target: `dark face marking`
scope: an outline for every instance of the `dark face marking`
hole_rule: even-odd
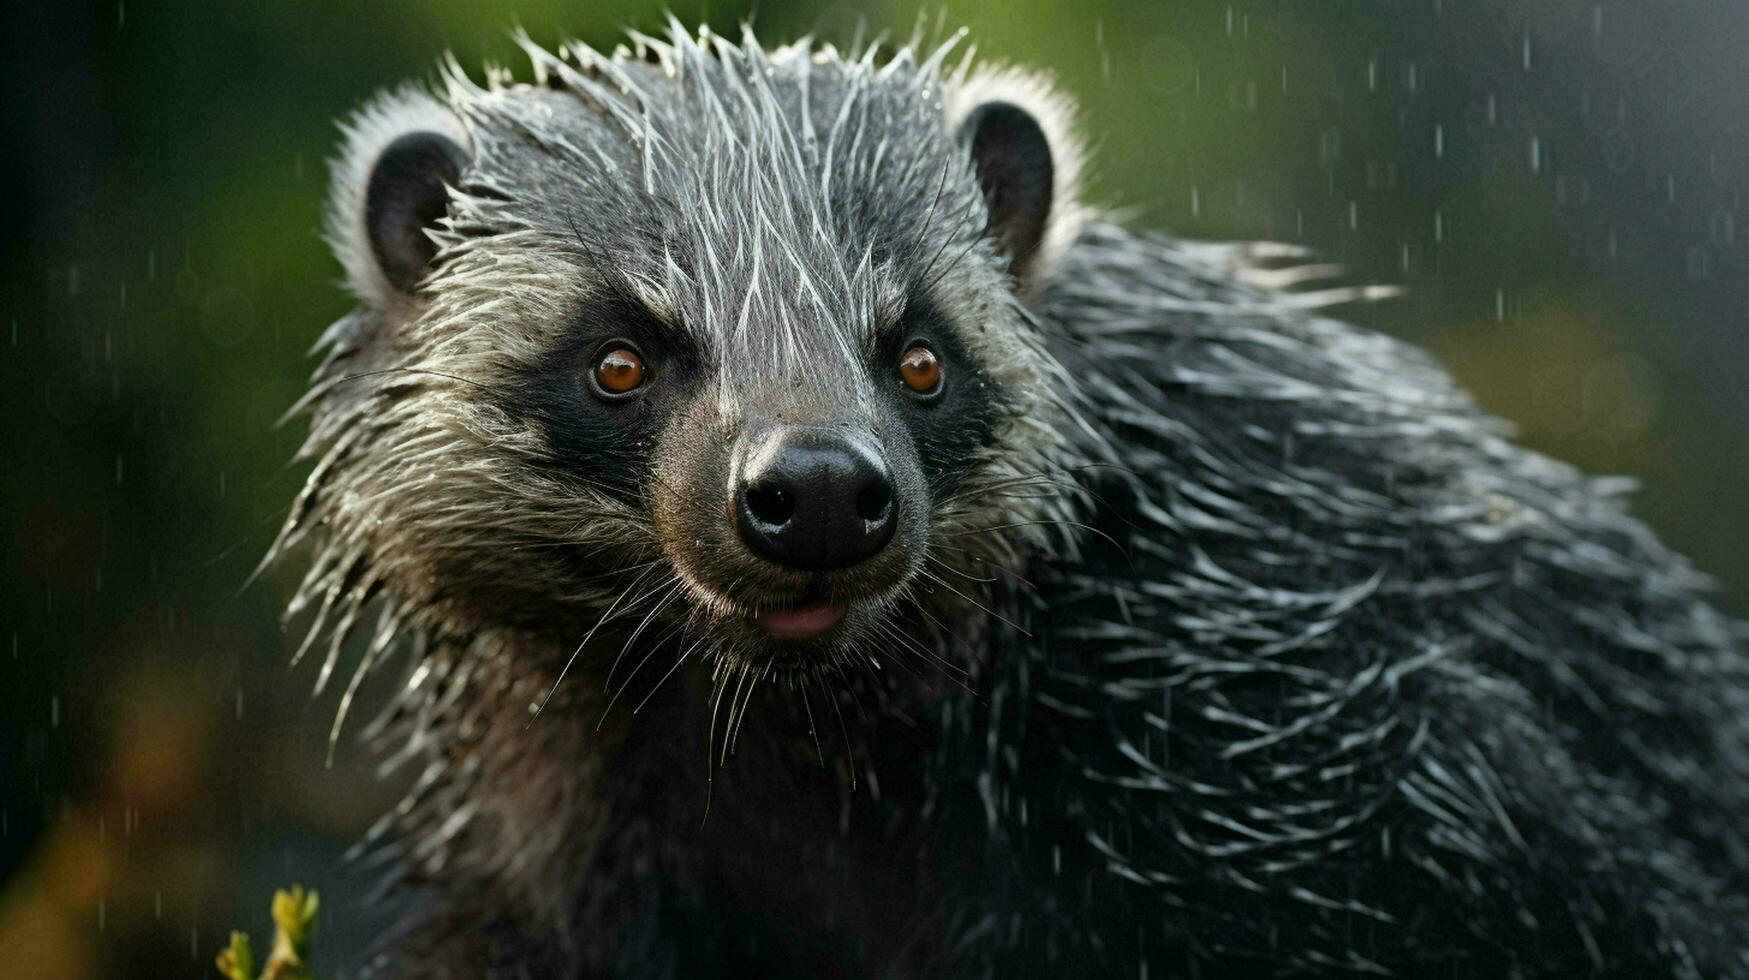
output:
[[[932,301],[919,292],[908,302],[904,316],[879,339],[871,368],[895,415],[903,420],[915,445],[923,471],[937,495],[948,492],[963,478],[967,459],[990,440],[1000,413],[997,392],[960,338],[960,331],[970,327],[951,323]],[[906,353],[920,344],[934,353],[941,379],[933,390],[918,393],[907,381],[903,364]]]
[[[573,319],[573,326],[562,341],[534,366],[511,393],[509,409],[532,419],[542,428],[551,451],[550,467],[561,474],[580,479],[624,502],[638,502],[651,464],[650,454],[663,424],[698,388],[703,370],[696,352],[681,332],[662,322],[634,299],[612,292],[590,300]],[[637,360],[637,383],[616,391],[612,388],[628,382],[626,354],[629,350]]]
[[[581,479],[624,502],[638,503],[652,466],[651,452],[665,423],[702,389],[708,369],[683,331],[661,321],[631,295],[612,290],[589,300],[574,318],[574,327],[510,391],[505,408],[537,422],[552,452],[547,464],[558,473]],[[921,291],[907,303],[905,315],[876,338],[868,367],[892,415],[906,425],[923,471],[935,493],[947,493],[962,480],[967,459],[990,440],[1001,413],[999,394],[960,337],[964,326],[952,323]],[[919,345],[933,355],[937,384],[921,393],[912,386],[917,374],[906,358]],[[624,371],[627,352],[637,361],[639,383],[621,392],[602,387],[605,367],[611,382]]]
[[[805,637],[829,645],[868,628],[875,612],[856,604],[896,589],[921,561],[932,519],[928,510],[965,480],[976,452],[990,443],[1005,408],[1002,392],[987,378],[966,333],[979,326],[953,322],[920,287],[896,322],[870,339],[863,363],[844,367],[869,374],[814,389],[858,398],[871,382],[880,405],[873,418],[852,425],[829,404],[815,423],[759,414],[785,404],[789,391],[737,391],[735,400],[756,413],[744,418],[718,419],[715,394],[719,384],[738,384],[736,377],[719,378],[685,329],[657,318],[626,290],[603,289],[572,317],[571,329],[511,387],[506,407],[540,429],[550,453],[537,464],[558,477],[595,489],[645,515],[674,568],[734,609],[722,623],[752,649],[791,642],[779,627],[797,617],[830,614],[831,622]],[[748,453],[781,436],[767,471],[741,472]],[[742,384],[782,384],[755,371]],[[579,565],[578,575],[600,571]]]

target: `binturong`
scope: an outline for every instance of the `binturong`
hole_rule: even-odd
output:
[[[272,556],[309,564],[292,606],[326,683],[343,651],[363,652],[343,694],[336,736],[362,676],[379,664],[406,664],[405,684],[367,734],[412,789],[370,838],[417,909],[365,961],[372,977],[456,977],[1716,977],[1749,975],[1749,684],[1742,627],[1709,606],[1707,582],[1624,511],[1623,487],[1520,448],[1421,351],[1330,318],[1321,302],[1356,295],[1284,291],[1274,247],[1198,244],[1122,228],[1084,201],[1070,104],[1036,74],[979,64],[950,44],[841,50],[809,41],[774,49],[675,26],[604,55],[573,43],[551,53],[525,40],[532,76],[445,68],[438,91],[409,87],[371,101],[344,126],[327,229],[358,306],[330,329],[309,397],[311,471]]]

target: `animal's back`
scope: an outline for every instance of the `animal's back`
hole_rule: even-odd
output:
[[[1093,874],[1126,882],[1130,901],[1164,902],[1168,974],[1199,960],[1446,975],[1735,975],[1749,969],[1744,813],[1749,776],[1749,680],[1740,626],[1709,606],[1706,582],[1623,510],[1624,482],[1590,477],[1517,446],[1422,352],[1380,335],[1294,310],[1294,300],[1237,284],[1208,247],[1179,245],[1107,227],[1089,232],[1042,306],[1108,449],[1090,455],[1087,545],[1080,560],[1044,566],[1032,601],[1041,634],[1011,684],[1034,708],[1023,735],[1038,747],[1031,766],[998,767],[1011,794],[1002,808],[1066,814],[1094,855]],[[1027,794],[1045,765],[1069,774],[1045,800]]]

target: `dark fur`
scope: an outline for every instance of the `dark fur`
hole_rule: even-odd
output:
[[[1083,232],[1026,304],[1036,342],[1062,369],[1054,488],[1073,546],[1030,539],[987,557],[988,583],[945,579],[977,594],[924,602],[897,620],[950,667],[900,653],[875,670],[754,675],[726,764],[717,707],[741,702],[732,656],[653,681],[676,657],[674,634],[613,620],[589,639],[593,671],[552,687],[576,639],[572,620],[522,601],[519,584],[425,597],[411,613],[424,666],[377,738],[422,764],[426,777],[391,826],[406,838],[408,874],[437,900],[378,964],[393,976],[1215,976],[1336,973],[1453,977],[1749,975],[1748,689],[1741,628],[1708,606],[1703,580],[1623,512],[1620,483],[1595,480],[1517,447],[1422,354],[1395,341],[1307,313],[1233,280],[1198,249],[1097,224]],[[657,662],[613,712],[601,668],[615,653]],[[983,517],[998,521],[1008,505],[988,498]]]

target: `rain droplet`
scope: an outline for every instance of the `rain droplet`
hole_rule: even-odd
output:
[[[1734,226],[1734,213],[1721,208],[1715,211],[1709,221],[1709,240],[1714,246],[1725,247],[1734,244],[1735,237]]]

